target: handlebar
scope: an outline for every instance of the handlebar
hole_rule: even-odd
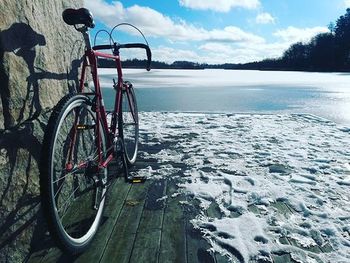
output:
[[[92,48],[94,50],[99,50],[110,49],[114,48],[114,45],[97,45]]]
[[[152,54],[150,49],[148,45],[142,43],[138,43],[120,44],[115,43],[112,45],[97,45],[93,47],[93,50],[97,50],[112,49],[114,50],[114,53],[118,53],[119,49],[126,48],[142,48],[146,50],[147,58],[147,63],[146,67],[147,71],[150,71],[151,67]]]

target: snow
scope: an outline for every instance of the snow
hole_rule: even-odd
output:
[[[188,194],[200,202],[200,210],[197,216],[191,221],[194,227],[199,229],[215,251],[227,255],[233,260],[248,260],[267,259],[274,253],[288,252],[296,262],[350,262],[350,164],[350,135],[348,130],[338,126],[332,122],[312,115],[294,114],[273,115],[247,114],[207,114],[185,113],[144,112],[141,115],[140,139],[142,144],[157,145],[165,145],[163,150],[152,153],[143,152],[144,157],[158,159],[159,168],[154,170],[150,167],[138,170],[140,174],[148,176],[156,180],[168,177],[177,178],[179,187],[179,194]],[[317,246],[322,248],[330,244],[334,250],[319,253],[313,252],[309,249]],[[222,216],[218,217],[209,213],[208,209],[214,203],[220,210]],[[288,238],[289,244],[281,243],[281,237]],[[276,208],[276,204],[282,204],[286,211]],[[193,205],[193,202],[182,202],[187,205]]]
[[[209,222],[208,218],[203,218],[199,217],[191,222],[197,227],[201,229],[204,234],[214,242],[219,243],[223,243],[235,249],[236,258],[243,258],[247,263],[249,259],[246,255],[253,254],[259,254],[259,251],[268,249],[269,240],[264,235],[264,230],[267,226],[266,222],[262,219],[257,217],[252,213],[246,213],[237,218],[231,218],[215,219]]]

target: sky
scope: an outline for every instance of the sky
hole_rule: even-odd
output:
[[[287,48],[292,44],[299,41],[306,42],[318,33],[327,32],[329,23],[336,21],[338,17],[345,14],[346,7],[350,7],[350,0],[148,0],[125,0],[121,1],[103,0],[85,0],[85,7],[91,11],[97,25],[91,32],[93,39],[98,30],[105,30],[109,31],[117,24],[125,22],[130,23],[137,27],[144,33],[151,47],[154,60],[171,63],[178,60],[184,60],[202,63],[216,64],[220,63],[243,63],[262,60],[262,59],[280,57]],[[113,32],[113,40],[119,43],[143,42],[141,35],[130,27],[122,26]],[[123,58],[146,58],[139,49],[122,53]],[[108,42],[108,34],[101,32],[96,38],[96,45]]]

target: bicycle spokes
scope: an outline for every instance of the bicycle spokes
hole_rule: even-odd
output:
[[[103,138],[98,141],[97,130],[101,128],[96,123],[96,118],[95,114],[86,103],[69,108],[60,122],[57,132],[53,155],[52,192],[54,203],[57,213],[58,220],[62,228],[67,235],[72,238],[80,238],[85,236],[93,224],[101,204],[104,200],[105,184],[107,173],[106,168],[99,169],[99,155],[106,155],[105,139],[103,131],[102,133]]]

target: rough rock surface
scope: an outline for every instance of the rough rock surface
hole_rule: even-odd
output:
[[[46,228],[40,208],[38,164],[40,157],[41,142],[50,111],[63,95],[73,90],[77,83],[78,70],[82,49],[81,36],[72,28],[64,24],[61,18],[61,13],[65,8],[83,6],[83,0],[58,0],[44,1],[36,0],[26,1],[0,0],[0,7],[0,142],[0,262],[20,262],[24,260],[29,251],[35,249],[35,244],[45,236]]]

